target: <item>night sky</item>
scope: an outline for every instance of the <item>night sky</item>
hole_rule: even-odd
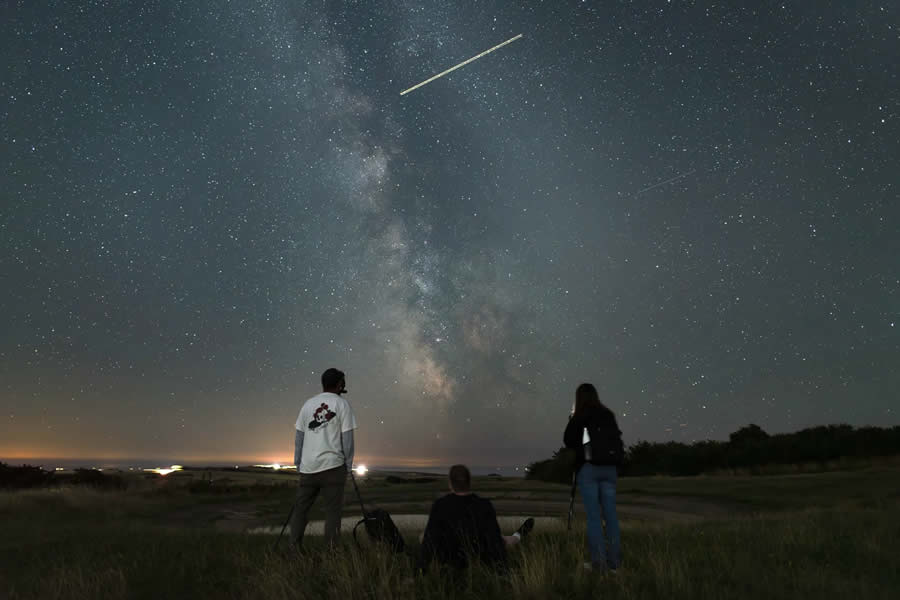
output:
[[[169,457],[183,461],[291,461],[296,414],[328,366],[343,368],[358,421],[357,459],[381,465],[523,465],[558,448],[577,384],[589,380],[617,415],[626,441],[719,439],[753,421],[771,433],[830,423],[895,425],[900,376],[900,11],[896,2],[496,2],[20,2],[0,6],[0,457]],[[406,95],[399,92],[520,33],[524,37]]]

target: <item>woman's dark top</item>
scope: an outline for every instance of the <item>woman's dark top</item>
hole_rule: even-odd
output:
[[[582,441],[584,428],[588,428],[591,439],[592,455],[591,464],[602,465],[617,465],[621,464],[624,453],[621,436],[614,414],[609,409],[601,407],[588,410],[570,418],[564,434],[564,443],[566,447],[576,449],[576,470],[586,463]]]
[[[507,556],[505,545],[496,517],[494,508],[491,502],[474,494],[462,495],[450,494],[435,501],[431,509],[422,544],[422,559],[426,564],[434,560],[460,568],[467,567],[469,556],[475,556],[488,565],[500,568],[506,567]]]

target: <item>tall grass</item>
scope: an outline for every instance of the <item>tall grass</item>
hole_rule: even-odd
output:
[[[0,597],[13,599],[138,598],[190,598],[353,599],[534,598],[728,598],[894,598],[900,586],[900,515],[895,506],[878,508],[824,509],[687,524],[629,525],[623,532],[625,564],[616,575],[601,576],[583,570],[585,529],[580,524],[572,534],[535,532],[525,543],[511,551],[511,572],[500,575],[478,565],[460,573],[439,568],[417,575],[412,557],[392,554],[376,547],[356,548],[346,536],[340,548],[328,553],[318,539],[307,538],[303,554],[273,548],[274,538],[137,525],[114,519],[93,521],[50,518],[43,522],[10,521],[0,544]],[[32,518],[41,511],[27,510]]]
[[[828,473],[833,472],[841,472],[877,468],[887,468],[900,466],[900,455],[892,456],[860,457],[844,457],[822,461],[791,463],[773,463],[748,467],[713,469],[703,474],[710,476],[761,476]]]

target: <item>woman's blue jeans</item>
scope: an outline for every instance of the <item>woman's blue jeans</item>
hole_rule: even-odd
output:
[[[577,483],[581,492],[587,516],[587,534],[591,560],[594,566],[613,569],[618,568],[622,560],[620,529],[616,511],[616,491],[617,471],[615,466],[595,465],[586,462],[579,470],[577,477]],[[603,522],[605,522],[608,541],[608,551],[603,529]]]

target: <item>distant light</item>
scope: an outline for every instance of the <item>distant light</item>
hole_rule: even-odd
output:
[[[355,468],[355,470],[357,475],[362,476],[366,474],[368,470],[368,468],[364,465],[360,465]]]
[[[61,471],[66,470],[62,467],[56,467],[55,470],[57,471]]]
[[[256,464],[252,466],[262,468],[270,468],[277,471],[278,470],[291,468],[287,466],[283,466],[277,463],[271,464]],[[239,468],[236,465],[235,468]]]
[[[144,471],[151,472],[164,476],[170,473],[182,470],[184,468],[180,465],[171,465],[170,468],[160,468],[144,469]]]

